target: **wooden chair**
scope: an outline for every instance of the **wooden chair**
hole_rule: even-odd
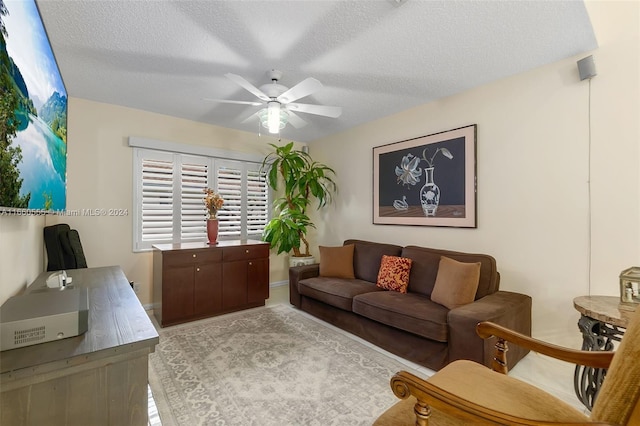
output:
[[[476,330],[481,338],[497,337],[496,356],[491,369],[474,362],[461,360],[449,364],[426,380],[404,371],[397,373],[391,380],[392,390],[402,401],[391,407],[376,420],[375,426],[394,426],[409,425],[426,426],[482,424],[521,425],[640,425],[640,307],[632,317],[620,344],[615,352],[594,352],[573,350],[551,345],[488,322],[479,323]],[[505,359],[506,342],[510,342],[547,356],[576,364],[609,369],[590,416],[586,415],[540,389],[507,375]]]

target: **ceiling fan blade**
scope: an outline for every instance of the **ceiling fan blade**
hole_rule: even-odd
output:
[[[259,113],[263,110],[259,110],[259,111],[253,113],[249,115],[245,118],[242,117],[244,116],[240,116],[238,120],[242,123],[245,123],[259,118]]]
[[[315,92],[323,87],[322,83],[318,80],[310,77],[304,80],[286,91],[276,98],[278,101],[284,104],[291,102],[309,95]]]
[[[342,113],[342,107],[320,105],[304,104],[294,103],[290,103],[286,105],[288,109],[293,111],[305,113],[325,116],[333,118],[338,118]]]
[[[294,128],[298,129],[303,127],[307,125],[307,122],[297,115],[291,111],[287,111],[288,113],[288,123],[292,125]]]
[[[204,100],[210,102],[225,103],[234,104],[247,105],[258,106],[263,104],[263,102],[252,101],[244,101],[226,100],[207,98],[201,98]]]
[[[234,82],[253,94],[260,99],[266,101],[270,101],[270,98],[259,89],[242,77],[238,75],[230,73],[225,74],[225,76]]]

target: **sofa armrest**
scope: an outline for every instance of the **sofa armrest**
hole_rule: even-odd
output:
[[[527,336],[531,336],[531,297],[523,294],[503,291],[499,291],[463,306],[452,310],[448,313],[449,341],[449,362],[459,359],[469,359],[491,367],[496,337],[484,340],[477,335],[476,330],[477,324],[484,321],[489,321],[503,326]],[[510,369],[530,351],[517,345],[509,348],[507,355],[507,364]]]
[[[301,303],[301,297],[298,290],[298,284],[300,280],[319,276],[319,264],[313,264],[309,265],[306,265],[289,268],[289,281],[290,303],[300,309]]]

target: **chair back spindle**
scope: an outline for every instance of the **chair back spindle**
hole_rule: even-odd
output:
[[[640,425],[640,308],[637,308],[631,319],[619,346],[616,351],[591,413],[591,420],[623,425]]]

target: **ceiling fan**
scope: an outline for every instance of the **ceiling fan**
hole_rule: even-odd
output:
[[[225,76],[257,97],[261,101],[245,101],[210,99],[205,99],[212,102],[239,104],[257,106],[266,105],[266,107],[248,117],[245,122],[257,116],[265,128],[271,133],[277,133],[289,123],[296,128],[301,128],[307,124],[296,112],[319,115],[334,118],[339,117],[343,111],[341,107],[299,103],[293,102],[317,91],[323,87],[322,83],[314,78],[307,78],[291,88],[286,87],[278,83],[282,76],[282,72],[278,70],[271,70],[267,72],[271,82],[263,85],[258,88],[239,75],[228,73]]]

